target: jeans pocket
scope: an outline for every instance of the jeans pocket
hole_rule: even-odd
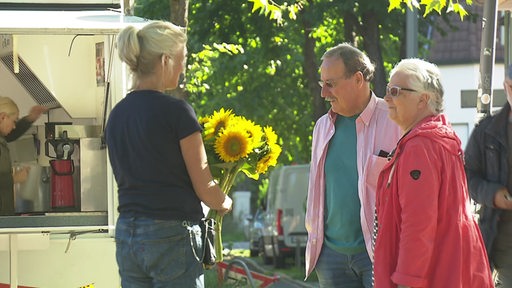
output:
[[[176,236],[169,238],[165,238],[157,240],[143,241],[138,246],[136,250],[143,256],[143,264],[150,272],[151,277],[160,281],[162,281],[177,278],[186,271],[190,256],[187,252],[189,245],[189,238],[184,234],[181,236]]]

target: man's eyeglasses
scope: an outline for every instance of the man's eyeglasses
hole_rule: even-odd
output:
[[[319,80],[318,82],[319,86],[323,88],[325,86],[331,89],[335,87],[337,82],[336,80],[343,79],[341,78],[346,78],[345,76],[341,76],[336,78],[335,78],[323,81],[324,80]]]
[[[387,86],[386,89],[386,95],[389,95],[393,97],[397,97],[400,93],[401,90],[413,92],[419,92],[416,90],[407,88],[403,88],[396,86]]]

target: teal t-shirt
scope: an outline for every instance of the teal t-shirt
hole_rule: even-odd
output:
[[[344,254],[351,255],[363,252],[365,249],[364,238],[362,232],[360,217],[360,210],[361,206],[358,191],[357,154],[357,150],[356,127],[355,122],[358,115],[351,117],[344,117],[338,114],[335,124],[335,134],[331,139],[329,145],[325,163],[325,225],[324,229],[325,237],[325,243],[332,249]]]

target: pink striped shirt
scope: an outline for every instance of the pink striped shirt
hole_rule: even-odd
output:
[[[361,203],[361,225],[367,249],[371,259],[373,260],[373,254],[371,246],[375,205],[376,186],[379,173],[387,161],[385,157],[378,157],[380,150],[391,152],[395,147],[400,135],[400,128],[388,118],[388,109],[384,100],[376,97],[373,93],[367,106],[356,120],[357,148],[357,168],[359,177],[358,184],[359,196]],[[306,216],[305,223],[308,235],[305,258],[306,262],[306,279],[313,270],[320,254],[324,239],[324,211],[325,179],[324,166],[329,142],[335,131],[334,125],[337,114],[331,110],[316,122],[313,134],[312,151]]]

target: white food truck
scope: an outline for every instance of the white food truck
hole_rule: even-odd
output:
[[[44,105],[50,108],[21,138],[9,144],[14,168],[30,166],[28,181],[14,186],[15,215],[0,216],[0,287],[49,287],[53,288],[92,287],[116,288],[121,286],[115,257],[114,227],[117,214],[116,184],[109,164],[102,135],[106,117],[112,106],[123,98],[129,86],[129,75],[127,69],[119,60],[114,44],[117,33],[127,25],[141,26],[148,20],[123,14],[122,2],[103,0],[73,1],[39,1],[35,4],[12,0],[0,2],[0,95],[11,97],[20,107],[20,117],[26,115],[33,105]]]

